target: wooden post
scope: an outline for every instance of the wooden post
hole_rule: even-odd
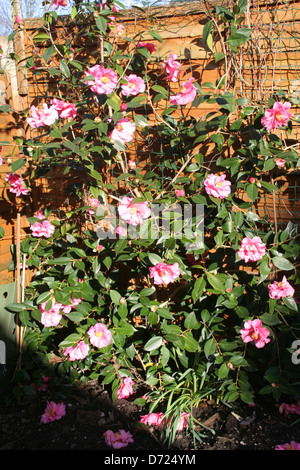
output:
[[[12,19],[13,27],[14,31],[17,31],[14,37],[14,51],[19,57],[21,61],[25,61],[24,33],[16,21],[16,16],[22,17],[22,14],[20,0],[10,0],[11,2]],[[18,92],[21,97],[27,97],[28,95],[28,84],[27,80],[26,69],[24,68],[17,67],[17,72]],[[20,108],[22,109],[25,107],[23,103],[20,103]],[[21,64],[24,65],[24,62]],[[23,99],[21,98],[20,101]]]

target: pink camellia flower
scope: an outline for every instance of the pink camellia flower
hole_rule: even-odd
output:
[[[181,415],[180,419],[178,425],[177,423],[176,431],[180,431],[186,428],[187,428],[188,422],[187,423],[187,418],[190,418],[190,413],[182,412]]]
[[[120,387],[117,391],[118,397],[118,399],[125,399],[129,397],[129,396],[133,394],[133,388],[134,382],[130,377],[126,377],[123,382],[122,382]]]
[[[289,414],[296,414],[300,415],[300,404],[299,402],[296,404],[292,404],[282,403],[279,408],[279,410],[280,414],[284,414],[286,416]]]
[[[285,165],[286,161],[283,159],[279,158],[275,158],[275,162],[278,167],[281,167]]]
[[[81,303],[82,299],[83,298],[74,299],[71,295],[71,304],[67,305],[63,305],[62,308],[63,312],[66,314],[71,312],[73,308],[74,308]]]
[[[138,42],[137,46],[136,46],[137,48],[144,47],[151,53],[156,51],[156,48],[154,44],[152,43],[146,42],[148,43]]]
[[[24,20],[18,15],[16,15],[15,19],[18,25],[22,25],[24,24]]]
[[[122,118],[122,119],[118,121],[116,126],[112,132],[110,133],[109,137],[111,140],[113,142],[117,140],[123,143],[129,142],[133,140],[133,135],[135,131],[136,128],[135,123],[126,118]]]
[[[154,412],[149,414],[143,415],[140,418],[140,422],[146,425],[155,426],[161,426],[165,422],[164,415],[162,412],[158,412],[156,413]]]
[[[165,424],[165,420],[164,415],[161,411],[157,413],[151,413],[146,415],[142,415],[140,421],[142,423],[146,425],[154,426],[159,427],[163,426]],[[187,426],[187,418],[190,417],[190,413],[188,413],[182,412],[178,423],[176,427],[176,431],[180,431],[186,428]],[[169,426],[171,423],[171,418],[168,423]]]
[[[204,181],[205,191],[206,189],[207,195],[208,194],[216,198],[224,199],[225,198],[231,193],[231,182],[227,180],[226,179],[226,175],[224,174],[220,175],[220,176],[212,174],[210,174]]]
[[[66,119],[64,118],[73,119],[77,116],[77,110],[76,106],[72,103],[67,102],[56,98],[52,98],[51,101],[52,106],[58,113],[59,118]]]
[[[126,31],[126,30],[125,26],[122,24],[117,24],[116,28],[117,30],[117,35],[120,36],[124,35]]]
[[[124,220],[129,224],[137,226],[142,224],[144,220],[151,216],[151,210],[148,206],[147,201],[140,203],[133,203],[134,198],[126,197],[123,197],[119,206],[118,210],[120,217]]]
[[[266,252],[266,246],[262,241],[260,237],[256,236],[252,238],[248,237],[244,237],[241,242],[241,246],[237,253],[238,253],[238,256],[246,262],[251,261],[257,261],[261,259],[262,259]]]
[[[58,113],[52,106],[49,109],[48,106],[45,102],[42,109],[39,109],[32,105],[30,109],[31,111],[31,116],[26,119],[27,123],[33,128],[36,128],[45,126],[49,126],[53,124],[59,118]]]
[[[42,381],[43,383],[39,386],[38,390],[39,392],[43,392],[47,390],[47,383],[50,378],[45,376],[42,376]],[[36,387],[35,383],[32,383],[31,386],[35,391],[36,389]]]
[[[133,438],[130,432],[126,432],[125,430],[120,430],[115,433],[111,430],[107,430],[103,435],[105,440],[105,443],[109,446],[114,448],[115,449],[119,449],[125,447],[130,443],[134,442]]]
[[[41,220],[44,220],[45,218],[44,213],[40,210],[37,212],[38,213],[33,216],[36,217]]]
[[[127,104],[123,102],[122,104],[121,102],[120,109],[121,111],[125,112],[127,109]]]
[[[106,325],[105,325],[101,323],[97,323],[89,328],[88,333],[90,340],[91,344],[95,346],[96,347],[101,348],[105,347],[109,345],[112,337],[112,333],[107,329]]]
[[[296,443],[295,441],[292,441],[289,443],[278,445],[275,446],[275,450],[300,450],[300,443]]]
[[[176,60],[178,55],[171,53],[168,59],[165,60],[162,65],[164,70],[168,75],[165,78],[165,79],[173,82],[177,82],[180,74],[180,70],[181,64]]]
[[[56,303],[55,299],[53,299],[52,304],[49,310],[46,310],[47,301],[39,305],[39,309],[41,312],[41,322],[45,327],[49,327],[56,326],[60,323],[62,316],[60,312],[62,307],[62,305],[58,303]]]
[[[136,162],[135,162],[131,160],[129,160],[128,163],[128,167],[131,169],[135,169],[136,167]]]
[[[175,193],[177,197],[183,197],[185,195],[185,191],[180,189],[176,190],[175,189]]]
[[[54,6],[56,10],[61,6],[62,7],[66,7],[67,5],[67,0],[53,0],[52,5],[53,6]]]
[[[89,198],[88,201],[88,205],[92,207],[92,209],[88,209],[87,212],[92,215],[95,214],[94,208],[96,208],[100,206],[100,202],[98,198]]]
[[[6,175],[5,180],[9,182],[10,186],[9,191],[19,197],[21,195],[28,195],[30,191],[30,189],[24,186],[24,182],[21,176],[16,174],[11,173]]]
[[[195,99],[197,92],[197,88],[193,85],[193,81],[196,79],[192,77],[190,77],[188,81],[182,84],[181,88],[180,86],[180,91],[177,95],[170,97],[170,101],[172,105],[185,105],[191,102]]]
[[[52,236],[55,230],[54,226],[50,221],[46,220],[42,220],[42,222],[35,222],[32,226],[31,224],[30,229],[32,232],[32,236],[37,237],[43,237],[48,238]]]
[[[110,94],[116,87],[118,82],[118,78],[117,73],[110,69],[109,68],[105,68],[98,64],[97,64],[87,69],[86,76],[94,75],[94,80],[91,85],[90,81],[86,81],[86,84],[90,86],[91,91],[101,95],[102,94]]]
[[[131,74],[126,77],[125,78],[127,82],[127,83],[121,85],[121,90],[123,95],[125,96],[136,95],[145,91],[145,83],[143,79],[134,74]]]
[[[61,419],[62,417],[66,415],[65,404],[63,403],[56,404],[56,403],[52,401],[48,401],[45,410],[44,414],[41,417],[41,423],[45,424],[57,420]]]
[[[64,355],[67,356],[68,360],[71,361],[81,360],[85,358],[88,354],[89,350],[89,345],[87,344],[82,340],[74,347],[70,346],[66,348],[63,352]]]
[[[125,236],[127,235],[127,231],[126,228],[119,226],[117,226],[116,229],[116,234],[120,235],[121,236]]]
[[[262,348],[266,344],[270,342],[269,336],[270,332],[267,327],[262,327],[262,322],[258,318],[254,320],[249,320],[244,323],[244,328],[240,330],[241,336],[242,336],[242,340],[246,343],[254,341],[257,348]]]
[[[149,268],[150,274],[150,278],[154,278],[154,284],[160,285],[161,284],[167,284],[172,283],[180,276],[180,272],[179,265],[176,261],[173,265],[169,265],[163,262],[159,263],[154,266]]]
[[[282,126],[286,126],[289,120],[293,115],[289,111],[291,107],[291,103],[287,102],[283,103],[279,102],[276,102],[271,109],[267,109],[264,116],[261,120],[261,124],[268,130],[276,129]]]
[[[271,284],[268,285],[269,294],[270,298],[274,299],[278,299],[283,298],[289,296],[293,296],[295,291],[294,289],[289,283],[286,278],[286,276],[283,276],[282,281],[279,282],[275,281]]]

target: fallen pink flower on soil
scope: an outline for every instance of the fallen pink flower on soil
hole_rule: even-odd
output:
[[[58,420],[65,416],[66,412],[65,408],[65,404],[63,403],[56,404],[56,403],[52,401],[48,401],[47,404],[44,414],[41,417],[41,423],[45,423],[44,424]]]
[[[115,433],[111,430],[107,430],[103,435],[105,440],[105,443],[109,446],[114,448],[115,449],[119,449],[125,447],[130,443],[134,442],[133,438],[130,432],[126,432],[125,430],[120,430]]]

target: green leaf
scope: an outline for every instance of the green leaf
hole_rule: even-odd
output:
[[[158,40],[161,43],[163,43],[163,39],[162,39],[161,35],[156,32],[152,30],[150,31],[149,32],[149,33],[153,38]]]
[[[286,271],[293,270],[294,268],[293,264],[287,259],[283,257],[277,256],[275,256],[272,260],[273,263],[278,269]]]
[[[224,362],[220,367],[218,370],[218,378],[221,380],[225,378],[228,374],[230,369],[229,368],[227,364],[227,363]]]
[[[266,189],[266,190],[271,192],[274,191],[279,191],[279,188],[276,186],[270,183],[266,182],[262,180],[260,182],[262,188]]]
[[[147,351],[152,351],[159,348],[162,345],[163,341],[163,337],[159,336],[156,336],[147,341],[144,347],[144,350]]]
[[[298,312],[298,307],[293,297],[284,297],[283,300],[284,304],[289,308],[294,311]]]
[[[246,192],[249,198],[253,201],[258,197],[258,191],[257,186],[253,183],[249,183],[246,188]]]
[[[52,296],[51,292],[49,291],[42,293],[37,299],[37,301],[36,301],[38,305],[42,303],[47,302]]]
[[[101,31],[103,33],[107,32],[106,31],[107,23],[105,19],[101,16],[98,16],[96,19],[96,25],[100,32]]]
[[[221,52],[216,52],[215,55],[215,61],[216,63],[223,59],[225,56],[225,54]]]
[[[200,297],[204,291],[206,286],[206,282],[203,276],[202,278],[198,278],[195,282],[194,287],[192,291],[192,298],[195,303]]]
[[[223,283],[219,277],[217,276],[219,275],[214,275],[208,272],[207,275],[207,279],[208,281],[215,291],[222,293],[226,292],[225,291],[225,287]]]
[[[75,345],[77,342],[81,340],[81,335],[80,335],[77,333],[72,333],[63,340],[59,345],[62,348],[64,348]]]
[[[69,68],[67,64],[67,61],[64,59],[63,58],[60,62],[59,67],[61,71],[66,78],[70,78],[70,72]]]
[[[196,352],[200,349],[199,344],[195,339],[190,331],[186,331],[183,336],[184,340],[184,349],[190,352]]]
[[[207,358],[215,353],[216,349],[216,344],[214,339],[212,338],[208,340],[207,340],[204,347],[204,353],[206,357]]]
[[[194,312],[190,312],[187,316],[184,321],[184,327],[187,329],[194,329],[198,327],[199,325],[198,320],[197,322],[196,316]]]
[[[121,295],[118,291],[114,290],[111,290],[110,292],[110,296],[112,301],[115,305],[119,305],[120,303]]]
[[[152,265],[157,265],[155,264],[163,262],[162,258],[158,255],[154,253],[148,253],[148,258]]]
[[[48,265],[63,265],[73,260],[67,257],[58,257],[60,258],[49,259],[47,262]]]
[[[204,25],[203,32],[203,40],[204,42],[211,51],[213,51],[213,36],[211,30],[212,32],[213,21],[211,20]]]
[[[80,322],[82,321],[84,317],[83,316],[80,312],[74,311],[67,314],[65,314],[65,316],[75,323]]]
[[[50,36],[48,34],[44,33],[39,33],[33,37],[33,40],[36,42],[42,42],[48,40],[50,40]]]
[[[26,310],[32,309],[30,310],[34,309],[32,302],[26,302],[22,303],[12,303],[6,306],[5,307],[6,310],[16,313],[21,311],[23,309],[28,309]]]
[[[153,90],[163,94],[167,97],[168,95],[168,91],[166,89],[159,85],[153,85],[152,88]]]
[[[13,173],[14,173],[21,168],[26,164],[26,160],[22,158],[21,159],[17,159],[19,160],[13,162],[11,166],[11,169]]]
[[[248,40],[252,33],[252,30],[249,28],[241,28],[237,31],[230,35],[226,42],[228,44],[231,46],[239,46],[243,44]]]

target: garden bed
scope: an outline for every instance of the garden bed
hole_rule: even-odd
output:
[[[34,397],[24,405],[0,406],[0,450],[94,450],[120,452],[141,451],[185,451],[193,449],[204,450],[275,450],[275,446],[293,441],[300,442],[300,418],[296,415],[281,416],[277,407],[262,402],[253,407],[242,403],[234,402],[231,407],[216,403],[212,400],[204,401],[194,412],[198,420],[206,427],[214,430],[214,434],[204,428],[200,431],[208,436],[194,446],[192,435],[183,431],[177,433],[177,437],[170,449],[163,445],[158,430],[139,424],[140,415],[148,411],[133,403],[133,400],[118,400],[112,403],[107,392],[94,381],[73,390],[66,402],[66,415],[59,420],[45,424],[39,423],[48,399],[47,392],[43,392],[38,400]],[[103,433],[109,429],[116,431],[122,428],[132,433],[134,442],[122,449],[116,451],[105,444]]]

